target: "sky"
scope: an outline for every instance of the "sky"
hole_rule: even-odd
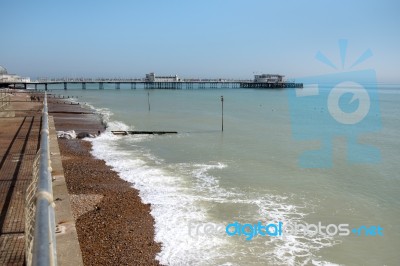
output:
[[[255,73],[279,73],[291,78],[319,75],[347,71],[357,58],[369,48],[372,52],[372,57],[350,70],[375,69],[379,82],[400,82],[400,0],[285,0],[265,1],[249,0],[204,0],[198,1],[168,0],[124,0],[114,1],[92,0],[44,1],[0,0],[0,65],[7,68],[8,72],[33,78],[42,77],[117,77],[140,78],[151,72],[161,75],[177,75],[184,78],[230,78],[251,79]],[[338,43],[339,39],[346,39],[348,43],[345,63],[342,69]],[[334,69],[315,59],[319,51],[340,68]]]

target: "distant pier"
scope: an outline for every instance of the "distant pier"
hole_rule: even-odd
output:
[[[27,82],[0,82],[0,87],[26,89],[30,86],[34,86],[35,91],[40,86],[44,87],[45,92],[49,89],[50,85],[55,85],[59,84],[63,85],[61,89],[67,90],[72,85],[77,84],[81,85],[81,89],[86,90],[88,84],[98,84],[98,90],[105,90],[105,84],[113,84],[113,88],[120,89],[122,84],[130,84],[129,89],[135,89],[139,88],[148,89],[173,89],[177,90],[184,89],[207,89],[230,88],[268,89],[291,88],[302,88],[304,84],[300,83],[289,82],[273,83],[259,83],[251,81],[189,81],[167,82],[157,82],[135,81],[99,81],[92,80],[88,81],[49,81]]]
[[[40,79],[37,81],[14,81],[0,82],[0,87],[22,88],[27,90],[28,86],[33,86],[36,91],[40,85],[47,91],[50,85],[62,85],[61,88],[67,90],[70,86],[79,84],[82,90],[86,90],[88,84],[97,84],[99,90],[105,89],[105,84],[108,84],[107,88],[111,88],[109,84],[113,84],[113,87],[118,90],[121,89],[121,84],[130,84],[129,89],[135,89],[139,88],[148,89],[174,89],[178,90],[183,89],[207,89],[230,88],[268,89],[293,88],[303,88],[303,83],[288,82],[282,79],[285,76],[274,74],[269,74],[255,75],[254,80],[224,79],[180,79],[177,75],[173,76],[166,76],[156,77],[154,73],[146,74],[146,78],[138,79],[106,79],[102,78],[96,79],[87,79],[83,78],[75,79]]]
[[[44,87],[44,90],[47,91],[51,85],[56,85],[58,84],[63,85],[62,89],[66,90],[72,85],[79,84],[82,90],[86,90],[88,84],[98,84],[98,90],[105,90],[105,84],[113,84],[113,88],[117,89],[121,89],[121,84],[130,84],[129,88],[132,89],[142,88],[145,89],[206,89],[229,88],[239,88],[242,81],[190,81],[192,80],[186,81],[157,81],[153,82],[145,81],[138,81],[122,80],[114,81],[110,80],[106,81],[101,81],[90,79],[91,80],[79,81],[48,81],[26,82],[0,82],[0,87],[17,88],[26,89],[30,86],[34,86],[35,90],[40,86]]]

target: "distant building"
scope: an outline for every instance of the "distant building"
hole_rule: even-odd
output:
[[[145,82],[176,82],[180,81],[180,80],[177,75],[173,76],[156,76],[155,73],[148,73],[150,74],[146,74]]]
[[[4,67],[0,66],[0,75],[7,75],[7,71]]]
[[[262,74],[260,75],[255,75],[254,78],[254,82],[257,83],[280,83],[284,82],[283,77],[284,79],[284,75],[272,74]]]
[[[28,77],[21,77],[17,75],[13,74],[8,74],[7,69],[1,66],[0,67],[0,82],[5,83],[22,82],[30,82],[30,78]]]

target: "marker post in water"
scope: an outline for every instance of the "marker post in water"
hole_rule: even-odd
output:
[[[148,109],[150,113],[150,104],[149,95],[149,91],[148,94]]]
[[[223,105],[224,99],[222,95],[221,97],[222,111],[222,133],[224,131],[223,120]]]

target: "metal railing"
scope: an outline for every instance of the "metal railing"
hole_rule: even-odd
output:
[[[25,259],[28,265],[32,265],[32,258],[33,246],[34,232],[35,222],[36,204],[35,199],[37,188],[37,184],[39,173],[39,168],[40,150],[36,154],[33,165],[32,179],[26,191],[25,218]]]
[[[45,93],[42,117],[42,123],[40,143],[40,148],[33,167],[33,179],[27,190],[26,205],[26,220],[25,237],[26,263],[28,266],[33,265],[47,266],[48,265],[57,265],[55,230],[55,218],[52,185],[50,153],[49,136],[49,129],[47,99],[47,95]]]
[[[1,89],[0,92],[0,110],[4,109],[8,106],[10,105],[10,96],[7,92],[7,90]]]

